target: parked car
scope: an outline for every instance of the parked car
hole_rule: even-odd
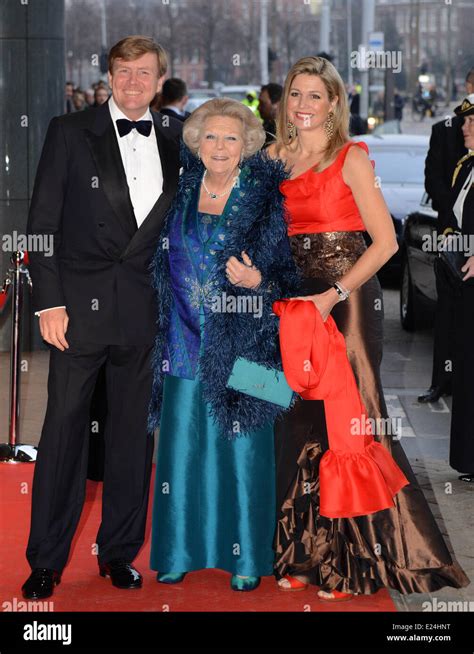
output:
[[[401,258],[400,318],[402,327],[408,331],[413,331],[420,327],[433,322],[437,296],[434,269],[434,261],[437,255],[436,247],[437,225],[437,212],[432,209],[430,200],[425,192],[418,209],[407,216],[400,254]]]
[[[359,141],[364,141],[369,146],[369,156],[375,163],[375,175],[380,181],[381,189],[392,218],[399,247],[402,243],[406,217],[410,213],[417,209],[424,192],[424,166],[429,144],[429,136],[394,134],[384,134],[382,135],[364,135],[355,138]],[[381,270],[385,273],[392,272],[400,273],[400,249]]]
[[[401,128],[400,121],[395,119],[393,120],[386,121],[375,126],[371,134],[373,136],[379,136],[391,134],[401,134],[402,132]]]

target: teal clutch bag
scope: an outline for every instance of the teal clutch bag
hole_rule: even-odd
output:
[[[289,386],[285,378],[284,373],[275,369],[269,369],[262,365],[248,360],[239,356],[235,362],[231,374],[227,383],[227,387],[268,402],[279,405],[285,408],[289,407],[291,403],[293,395],[293,391]]]

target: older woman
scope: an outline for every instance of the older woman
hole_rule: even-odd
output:
[[[151,568],[159,571],[158,582],[179,583],[189,571],[206,568],[219,568],[232,573],[231,585],[234,590],[252,590],[258,586],[260,576],[272,574],[275,489],[273,422],[282,409],[278,405],[229,388],[227,383],[237,357],[280,370],[276,319],[271,310],[272,301],[289,293],[297,278],[291,255],[278,185],[286,177],[282,164],[257,153],[265,139],[262,127],[250,110],[236,101],[222,98],[209,101],[195,111],[184,126],[183,137],[188,149],[183,152],[184,168],[177,196],[168,216],[154,262],[154,278],[159,300],[158,331],[154,360],[154,382],[150,427],[156,427],[161,416],[153,516]]]

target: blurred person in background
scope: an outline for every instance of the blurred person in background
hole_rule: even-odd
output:
[[[74,106],[72,100],[74,92],[74,83],[69,81],[65,83],[65,97],[66,109],[66,113],[70,113],[74,111]]]
[[[89,107],[93,106],[94,102],[94,93],[95,93],[93,88],[87,88],[84,93],[87,107]]]
[[[430,115],[431,117],[435,117],[437,108],[438,92],[435,85],[431,84],[428,92],[428,96]]]
[[[398,89],[395,89],[393,101],[394,110],[394,114],[395,120],[402,121],[403,119],[403,110],[405,102]]]
[[[94,102],[93,107],[97,107],[103,104],[107,101],[109,97],[109,93],[108,89],[104,86],[100,85],[95,89],[94,94]]]
[[[88,107],[86,100],[85,94],[81,89],[76,89],[73,94],[72,98],[72,102],[74,107],[74,112],[82,111]]]
[[[437,234],[442,235],[445,229],[449,227],[452,214],[452,195],[451,186],[453,174],[458,160],[467,153],[462,130],[463,118],[459,116],[450,117],[433,125],[428,153],[425,164],[425,190],[431,199],[433,209],[438,212],[437,223]],[[437,293],[437,301],[434,328],[432,378],[430,388],[418,397],[418,401],[424,403],[438,401],[442,395],[450,395],[452,390],[452,369],[454,326],[454,301],[452,281],[442,259],[436,257],[434,265]],[[468,95],[474,92],[474,67],[466,74],[465,87]]]
[[[349,131],[351,136],[356,135],[361,135],[366,134],[368,130],[367,125],[367,120],[362,118],[360,115],[360,101],[361,85],[358,83],[348,88],[348,100],[350,111],[350,116]]]
[[[376,96],[373,103],[373,115],[377,120],[377,124],[383,123],[385,116],[384,95],[384,91],[379,91]]]
[[[186,84],[182,79],[176,78],[169,78],[164,82],[161,94],[161,105],[159,109],[160,113],[166,116],[169,116],[183,122],[190,116],[189,112],[185,111],[185,107],[188,101],[188,97]]]
[[[274,83],[269,83],[262,86],[259,96],[258,110],[263,121],[263,125],[266,135],[265,146],[276,139],[276,118],[282,94],[283,88],[280,84]]]
[[[245,98],[241,102],[246,106],[260,119],[260,114],[258,108],[259,101],[258,100],[257,94],[255,90],[249,90],[246,94]]]
[[[360,115],[360,102],[361,86],[358,82],[357,84],[353,85],[349,92],[348,97],[350,112],[351,115]]]

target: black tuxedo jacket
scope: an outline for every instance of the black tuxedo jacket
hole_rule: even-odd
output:
[[[176,190],[179,174],[179,142],[176,131],[162,126],[161,115],[152,113],[163,173],[163,192],[142,224],[137,228],[115,131],[107,103],[99,107],[54,118],[50,123],[37,171],[27,228],[28,234],[53,236],[54,240],[54,254],[46,257],[42,252],[30,252],[30,266],[33,285],[33,298],[35,310],[65,305],[70,319],[66,337],[70,341],[115,345],[147,345],[153,342],[156,329],[156,308],[149,272],[149,265],[157,244],[164,217]]]
[[[462,156],[467,153],[464,143],[462,132],[463,119],[457,116],[452,119],[451,126],[447,126],[444,120],[433,125],[429,150],[425,165],[425,188],[432,200],[432,206],[438,213],[441,231],[447,226],[450,221],[451,207],[451,189],[452,177],[457,163]]]

